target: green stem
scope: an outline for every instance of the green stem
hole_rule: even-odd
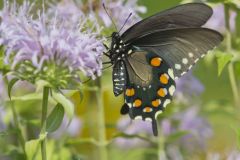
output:
[[[20,123],[19,125],[18,117],[14,104],[14,102],[11,102],[11,112],[12,110],[14,124],[18,131],[18,136],[20,145],[25,155],[26,155],[25,148],[25,142],[24,138],[22,134],[22,132],[20,128]]]
[[[96,94],[97,98],[98,116],[98,128],[99,134],[98,132],[99,138],[98,136],[99,144],[99,151],[100,157],[99,155],[99,160],[107,160],[108,158],[107,154],[106,141],[106,133],[105,120],[104,113],[103,96],[102,87],[101,83],[101,79],[99,78],[97,81],[98,88],[97,95]]]
[[[238,88],[234,71],[233,62],[231,62],[228,67],[229,78],[230,80],[232,90],[234,98],[235,104],[236,106],[240,107],[240,98]],[[230,26],[230,10],[228,5],[226,3],[224,7],[225,9],[225,16],[226,32],[226,49],[227,53],[231,53],[232,49],[232,40]]]
[[[41,134],[45,134],[46,132],[46,124],[47,116],[48,100],[49,92],[50,88],[48,87],[44,87],[43,91],[43,95],[42,110],[41,126]],[[42,160],[47,160],[46,145],[46,138],[45,136],[41,142],[41,148]]]
[[[165,141],[164,136],[161,130],[159,128],[158,130],[158,134],[159,132],[158,139],[158,159],[161,160],[167,160],[165,152],[165,146],[164,148],[165,144]]]
[[[15,108],[15,105],[13,101],[10,101],[10,106],[13,117],[13,121],[16,128],[18,132],[17,136],[18,135],[17,139],[18,138],[20,145],[23,151],[24,155],[26,155],[25,146],[25,141],[24,137],[22,133],[22,129],[21,131],[18,115],[17,112]],[[7,78],[5,76],[4,80],[8,87],[9,82]]]

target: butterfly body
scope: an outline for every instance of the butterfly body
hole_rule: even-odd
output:
[[[223,39],[220,33],[213,30],[200,27],[208,20],[212,13],[211,8],[201,3],[191,3],[176,7],[152,16],[137,23],[131,27],[121,35],[117,32],[113,32],[112,37],[112,43],[108,55],[113,65],[113,71],[112,75],[113,79],[113,91],[116,97],[117,96],[123,93],[125,101],[121,109],[121,114],[129,114],[131,119],[139,119],[152,122],[153,132],[155,136],[158,134],[156,120],[158,115],[163,112],[166,107],[171,101],[176,88],[175,83],[175,79],[180,77],[193,67],[192,66],[210,50],[217,46]]]

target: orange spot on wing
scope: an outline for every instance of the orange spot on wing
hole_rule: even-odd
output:
[[[167,93],[167,90],[163,88],[160,88],[157,93],[159,93],[157,94],[161,97],[165,97]]]
[[[161,101],[159,99],[155,99],[157,100],[152,101],[152,106],[157,107],[161,104]]]
[[[143,111],[148,113],[151,112],[152,112],[152,108],[150,107],[145,107]]]
[[[160,78],[160,82],[163,84],[167,84],[169,80],[169,76],[165,73],[161,75]]]
[[[135,91],[132,87],[131,89],[126,89],[126,93],[125,91],[126,96],[129,96],[130,97],[135,95]]]
[[[155,67],[159,67],[161,65],[162,59],[158,57],[154,58],[152,58],[150,64],[151,62],[151,65]]]
[[[140,107],[142,105],[142,101],[140,99],[136,99],[134,102],[134,106],[136,107]]]

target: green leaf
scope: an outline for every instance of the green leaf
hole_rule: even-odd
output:
[[[47,132],[53,132],[57,130],[60,126],[63,120],[64,114],[64,109],[62,105],[58,103],[48,117],[47,120],[46,128]]]
[[[36,155],[37,155],[38,150],[40,142],[40,139],[34,139],[36,140],[31,140],[26,142],[25,145],[25,149],[27,157],[27,160],[34,160]]]
[[[218,76],[220,76],[225,66],[232,60],[233,56],[232,54],[228,54],[218,51],[217,55],[216,53],[218,68]]]
[[[14,101],[24,101],[37,100],[41,100],[42,98],[42,93],[29,93],[31,94],[27,94],[23,96],[16,97],[12,97],[11,100]]]
[[[69,118],[72,119],[74,115],[74,107],[73,103],[62,94],[54,92],[52,94],[53,98],[56,102],[61,104],[63,106],[66,113]]]
[[[12,88],[16,83],[16,82],[20,80],[17,78],[13,78],[8,84],[8,95],[11,101],[11,92]]]

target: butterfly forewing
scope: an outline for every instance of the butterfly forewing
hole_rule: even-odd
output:
[[[132,119],[140,119],[144,120],[151,121],[153,125],[153,131],[156,136],[157,134],[157,130],[156,119],[157,117],[171,101],[173,94],[175,90],[175,85],[173,71],[165,61],[160,57],[152,52],[141,51],[133,53],[126,63],[127,72],[128,74],[129,80],[126,84],[125,95],[125,103],[122,109],[126,110],[126,104],[129,108],[129,114]]]
[[[153,52],[157,54],[163,58],[170,66],[174,71],[175,77],[179,77],[186,73],[200,58],[205,56],[209,50],[211,50],[218,45],[223,39],[222,35],[215,31],[209,29],[201,28],[189,28],[185,29],[174,29],[156,32],[142,37],[133,42],[132,45],[136,46],[148,51]]]
[[[129,43],[133,41],[138,37],[147,34],[156,30],[161,30],[177,28],[195,27],[199,27],[205,24],[212,14],[213,13],[212,9],[208,6],[202,3],[188,3],[190,4],[186,4],[175,7],[162,12],[160,12],[139,22],[134,25],[127,30],[122,36],[123,40],[127,43]]]

